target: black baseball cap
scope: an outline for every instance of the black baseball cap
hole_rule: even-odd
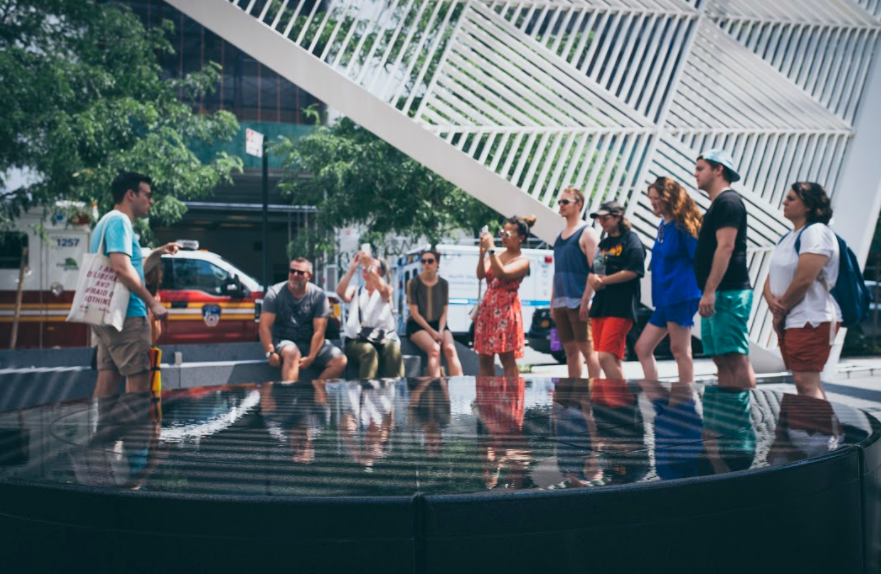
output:
[[[623,214],[625,210],[618,201],[610,201],[602,204],[598,210],[590,214],[590,218],[594,219],[601,216],[615,214]]]

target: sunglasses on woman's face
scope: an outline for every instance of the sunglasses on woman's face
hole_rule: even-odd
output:
[[[421,260],[423,264],[424,265],[434,264],[437,261],[434,259],[423,259]]]
[[[509,238],[515,235],[511,232],[506,230],[501,230],[499,234],[501,238]]]

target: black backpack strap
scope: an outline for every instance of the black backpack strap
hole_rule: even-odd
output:
[[[361,291],[364,287],[359,287],[356,291],[354,301],[357,313],[357,321],[360,327],[363,329],[363,324],[362,315],[360,307],[360,297]]]

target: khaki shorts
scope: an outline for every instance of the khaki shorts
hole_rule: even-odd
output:
[[[590,321],[582,321],[579,317],[579,308],[570,309],[570,308],[561,307],[552,309],[552,316],[554,320],[557,331],[558,338],[561,344],[565,344],[574,340],[579,343],[592,341],[592,335],[590,327]]]
[[[146,317],[127,317],[124,322],[123,328],[121,332],[110,326],[92,327],[97,343],[97,370],[117,370],[122,376],[131,376],[150,371],[149,350],[151,346],[151,326]]]

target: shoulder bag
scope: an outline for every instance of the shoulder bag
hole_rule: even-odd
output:
[[[104,237],[110,218],[104,223],[97,253],[84,253],[78,277],[73,303],[65,321],[81,323],[97,326],[112,326],[118,330],[122,330],[130,298],[130,291],[119,279],[113,268],[109,256],[104,254]],[[126,217],[123,213],[120,217]]]

